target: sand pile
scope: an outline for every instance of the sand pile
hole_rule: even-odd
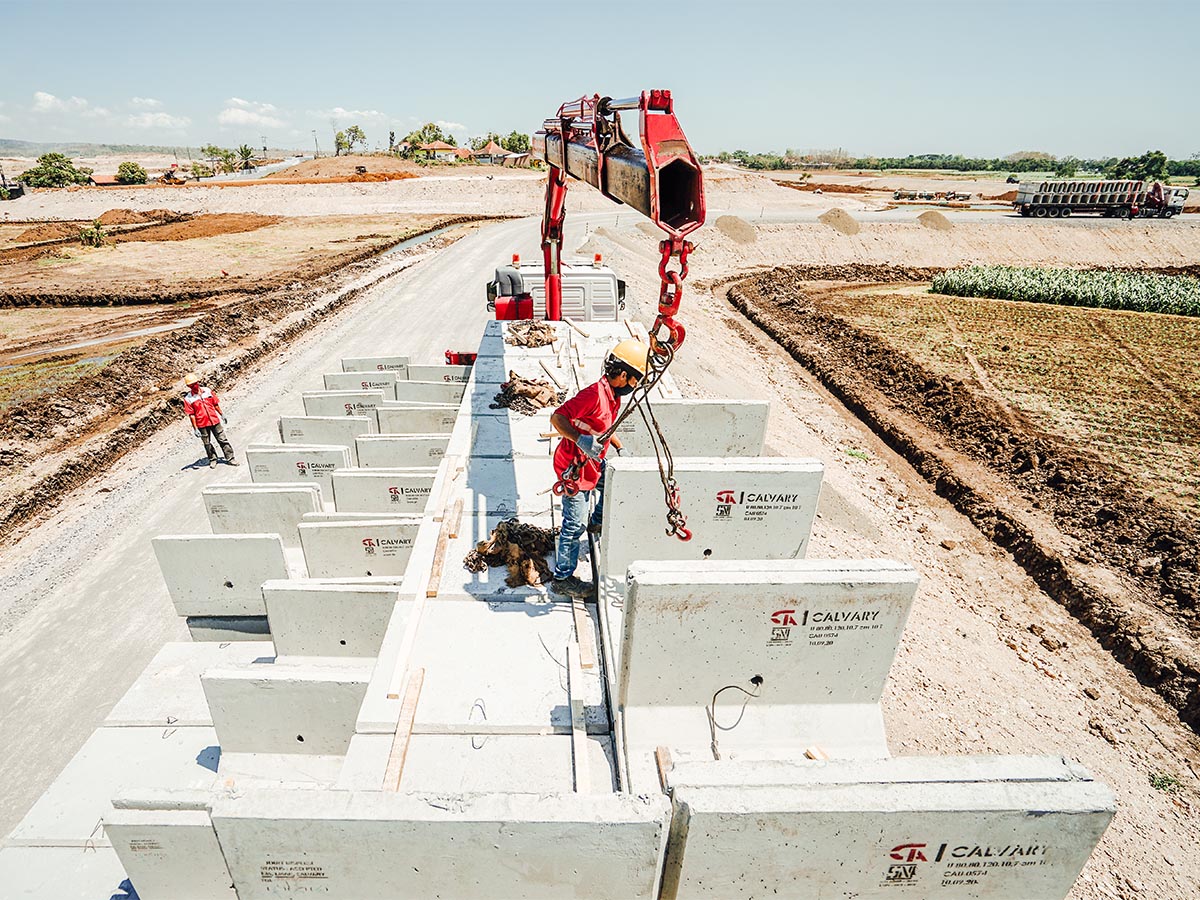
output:
[[[179,222],[173,222],[125,233],[119,233],[113,236],[117,242],[154,241],[176,241],[252,231],[281,222],[283,217],[252,214],[222,213],[201,215]]]
[[[103,213],[98,219],[101,224],[111,226],[143,224],[147,223],[176,221],[187,216],[185,214],[163,209],[155,209],[140,211],[123,208],[109,210]]]
[[[844,235],[854,235],[860,231],[860,224],[845,211],[839,208],[833,208],[819,217],[819,221],[833,228]]]
[[[715,227],[723,234],[738,244],[747,244],[754,243],[757,239],[757,232],[753,226],[740,217],[731,215],[723,215],[716,220]]]
[[[79,223],[63,222],[54,222],[29,228],[19,234],[13,239],[15,243],[27,243],[59,240],[78,237],[80,227]]]
[[[918,222],[924,227],[943,232],[949,231],[953,228],[953,224],[942,214],[936,211],[931,210],[923,213],[918,217]]]

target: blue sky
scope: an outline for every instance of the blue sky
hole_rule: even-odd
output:
[[[331,147],[331,125],[361,124],[372,146],[427,121],[439,121],[461,139],[490,131],[532,131],[564,101],[594,93],[624,97],[655,86],[672,89],[684,129],[699,151],[844,148],[853,154],[945,152],[992,156],[1028,149],[1083,156],[1126,155],[1157,147],[1180,159],[1200,152],[1193,60],[1200,32],[1200,1],[1110,3],[1103,0],[777,2],[772,1],[531,3],[526,0],[224,2],[0,0],[6,38],[0,65],[0,137],[40,141],[87,141],[193,145],[211,142],[310,148],[314,128],[323,150]]]

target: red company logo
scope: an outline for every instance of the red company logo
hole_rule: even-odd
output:
[[[928,845],[924,843],[917,844],[904,844],[896,846],[891,850],[889,855],[892,859],[905,862],[927,861],[926,855],[922,852]]]
[[[365,380],[360,383],[361,387],[364,391],[370,389],[371,382]]]
[[[732,505],[738,502],[735,492],[730,490],[724,490],[717,493],[717,502],[721,504]]]
[[[782,626],[794,626],[798,624],[795,615],[795,609],[785,609],[772,613],[770,619],[772,624]]]
[[[298,470],[298,474],[301,476],[307,476],[307,463],[302,461],[298,461],[295,465]]]
[[[362,540],[364,547],[372,548],[376,546],[376,540],[371,538],[367,538]]]

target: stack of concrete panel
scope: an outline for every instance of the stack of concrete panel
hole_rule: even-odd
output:
[[[356,452],[361,468],[391,468],[436,467],[445,454],[450,435],[432,433],[428,434],[383,434],[363,435],[356,439]]]
[[[385,399],[396,399],[395,388],[398,376],[396,371],[380,371],[372,372],[327,373],[323,377],[325,390],[334,392],[353,391],[371,392],[378,391],[382,393]]]
[[[351,466],[350,450],[345,446],[331,445],[279,444],[250,444],[244,453],[252,482],[263,484],[278,483],[311,482],[321,486],[323,497],[328,500],[333,497],[332,478],[334,471]]]
[[[370,357],[348,357],[341,360],[343,372],[375,372],[390,371],[405,374],[399,374],[399,378],[408,378],[406,373],[409,357],[401,355],[381,355]]]
[[[389,434],[426,433],[451,433],[458,418],[458,404],[428,404],[395,402],[383,404],[375,410],[379,432]]]
[[[302,399],[305,416],[371,416],[371,411],[385,403],[385,394],[380,390],[372,391],[352,390],[338,391],[328,390],[302,393]]]
[[[465,386],[463,382],[447,381],[397,381],[395,385],[395,399],[401,402],[438,403],[458,403],[462,398]]]
[[[323,510],[321,490],[319,483],[292,483],[258,484],[233,483],[207,486],[202,493],[211,528],[214,534],[278,534],[286,547],[299,547],[298,525],[305,514]]]
[[[351,463],[357,464],[354,448],[355,439],[360,435],[377,432],[376,417],[372,414],[367,416],[284,416],[280,418],[280,434],[282,442],[290,444],[325,446],[345,446],[351,449]]]

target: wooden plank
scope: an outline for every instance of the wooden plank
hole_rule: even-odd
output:
[[[426,598],[436,597],[440,588],[449,538],[450,521],[448,518],[442,521],[431,567],[430,574],[426,589]]]
[[[383,790],[395,792],[399,790],[408,747],[415,719],[415,715],[425,673],[424,668],[419,668],[409,676],[402,705],[396,732],[391,749],[383,783]]]
[[[580,651],[580,664],[583,669],[594,669],[597,663],[597,657],[595,639],[590,619],[587,613],[585,602],[582,598],[573,598],[572,603],[576,635]]]
[[[562,319],[573,329],[578,333],[585,338],[590,338],[590,334],[581,329],[572,319],[565,317]]]
[[[673,762],[669,749],[665,746],[659,745],[655,751],[655,759],[659,775],[661,788],[664,792],[669,794],[670,790],[669,785],[669,773],[673,768]]]
[[[461,527],[463,516],[464,499],[460,497],[456,502],[453,510],[449,519],[450,527],[448,535],[450,539],[458,538]]]
[[[823,748],[814,745],[805,750],[805,756],[811,760],[829,760],[830,758],[828,754]]]
[[[578,644],[572,642],[567,645],[568,694],[571,717],[572,751],[575,793],[591,793],[591,782],[587,759],[587,740],[584,697],[583,675],[580,660]]]
[[[555,385],[561,390],[565,389],[565,385],[556,377],[544,361],[539,360],[539,364]]]

